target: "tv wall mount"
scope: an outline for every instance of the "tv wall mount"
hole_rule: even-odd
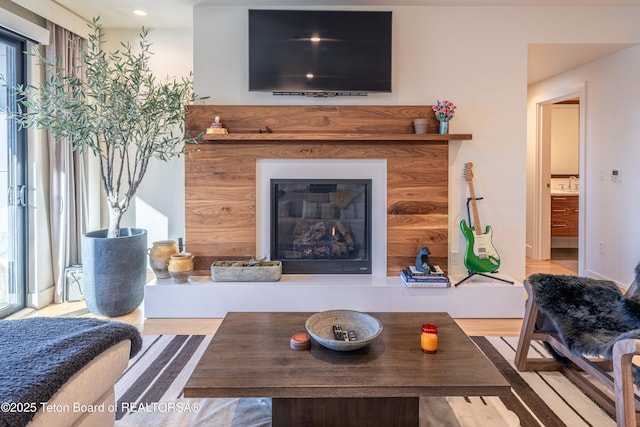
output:
[[[352,91],[291,91],[293,92],[285,91],[279,91],[277,92],[273,92],[273,95],[282,96],[302,96],[311,97],[326,98],[340,96],[366,96],[369,94],[366,92]]]

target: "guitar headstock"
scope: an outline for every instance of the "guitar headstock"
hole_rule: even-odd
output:
[[[473,163],[469,162],[467,163],[465,163],[464,173],[464,177],[467,182],[468,182],[472,181],[473,177],[472,166],[473,168]]]

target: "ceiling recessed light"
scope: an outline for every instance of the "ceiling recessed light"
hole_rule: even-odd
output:
[[[142,10],[135,10],[132,12],[136,15],[141,16],[145,16],[148,14],[144,11]]]

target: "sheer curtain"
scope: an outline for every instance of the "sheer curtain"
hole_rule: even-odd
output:
[[[55,286],[55,303],[62,302],[66,267],[81,263],[81,237],[87,226],[87,188],[84,153],[72,151],[69,141],[55,139],[48,132],[49,168],[49,215],[52,267]],[[46,48],[46,56],[48,60],[55,63],[67,73],[77,71],[79,63],[77,46],[85,46],[85,39],[47,20],[46,27],[50,32],[50,43]]]

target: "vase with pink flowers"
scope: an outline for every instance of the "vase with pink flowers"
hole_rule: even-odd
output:
[[[446,100],[441,101],[439,99],[436,106],[435,104],[432,108],[435,114],[436,119],[440,121],[439,134],[448,134],[449,131],[448,126],[450,119],[454,117],[455,110],[457,107],[453,102]]]

